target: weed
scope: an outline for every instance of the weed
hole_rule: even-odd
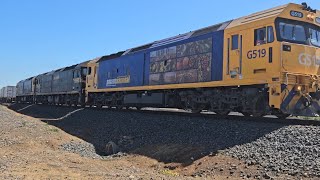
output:
[[[176,172],[169,170],[164,170],[160,172],[164,175],[172,176],[176,177],[180,175]]]
[[[56,128],[50,128],[49,131],[54,132],[58,132],[60,130]]]

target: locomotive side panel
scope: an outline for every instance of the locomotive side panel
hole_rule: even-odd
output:
[[[73,71],[71,70],[65,70],[67,71],[63,71],[54,73],[53,78],[52,85],[53,89],[53,93],[59,93],[57,94],[64,93],[65,93],[73,91]]]
[[[21,82],[18,82],[16,87],[17,87],[16,97],[17,96],[22,96],[23,94],[23,81],[19,81]]]
[[[52,92],[52,74],[44,74],[46,75],[41,75],[37,77],[36,92],[38,94],[47,94]]]
[[[149,85],[177,84],[187,83],[206,82],[211,81],[211,73],[212,51],[212,37],[190,42],[158,50],[152,51],[148,53],[150,62],[149,69]]]
[[[33,95],[33,89],[32,85],[33,83],[33,79],[27,79],[29,80],[25,80],[23,83],[23,95]]]
[[[136,54],[132,54],[109,60],[103,60],[99,63],[98,76],[98,89],[113,88],[126,87],[143,86],[143,80],[145,56],[144,53],[138,53]]]
[[[33,100],[34,90],[35,90],[33,86],[34,80],[35,78],[33,77],[28,79],[20,81],[17,85],[17,91],[16,98],[18,102],[32,102]]]
[[[174,88],[176,84],[199,83],[222,80],[223,56],[223,31],[218,31],[216,32],[196,37],[190,39],[151,50],[146,54],[145,75],[145,85],[153,86],[170,85]]]

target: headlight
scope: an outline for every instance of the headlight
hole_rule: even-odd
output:
[[[302,86],[298,85],[297,84],[294,88],[295,91],[297,92],[301,92],[302,90]]]

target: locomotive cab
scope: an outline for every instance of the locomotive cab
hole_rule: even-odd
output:
[[[280,57],[281,72],[280,79],[282,96],[281,94],[282,101],[280,107],[281,111],[288,114],[304,116],[318,116],[320,110],[319,101],[320,93],[319,89],[320,63],[320,20],[319,22],[320,15],[319,11],[313,10],[305,4],[301,6],[295,6],[285,11],[282,16],[278,17],[275,21],[276,33],[277,38],[280,45],[281,52]]]
[[[99,58],[94,59],[90,61],[87,65],[86,85],[85,91],[86,103],[86,104],[91,105],[93,104],[93,98],[95,97],[91,97],[88,92],[91,91],[95,90],[97,87],[97,77],[98,79],[97,72],[97,68],[98,64],[96,63],[100,60],[100,56]]]
[[[319,79],[320,71],[319,67],[320,63],[320,12],[309,7],[305,4],[302,5],[292,4],[282,6],[249,15],[232,21],[225,30],[224,44],[224,80],[239,86],[253,85],[261,91],[268,93],[265,98],[268,107],[274,114],[308,116],[317,116],[320,111],[319,100]],[[256,102],[248,102],[258,105],[262,103],[260,100]]]

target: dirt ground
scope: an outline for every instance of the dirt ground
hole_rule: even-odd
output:
[[[217,179],[271,179],[260,174],[261,169],[257,166],[247,166],[244,162],[218,154],[213,154],[194,161],[191,165],[187,165],[176,163],[165,164],[149,157],[164,156],[171,153],[180,148],[173,144],[156,147],[146,147],[141,150],[137,149],[137,153],[130,154],[125,156],[100,158],[95,159],[83,157],[77,154],[68,152],[61,148],[61,145],[70,142],[83,142],[83,140],[69,134],[54,126],[49,125],[36,118],[25,116],[11,110],[4,106],[0,106],[0,179],[133,179]],[[147,151],[154,156],[144,156],[140,155],[139,151]],[[191,148],[186,150],[190,155],[195,150]],[[177,155],[184,156],[182,152],[176,152]]]

